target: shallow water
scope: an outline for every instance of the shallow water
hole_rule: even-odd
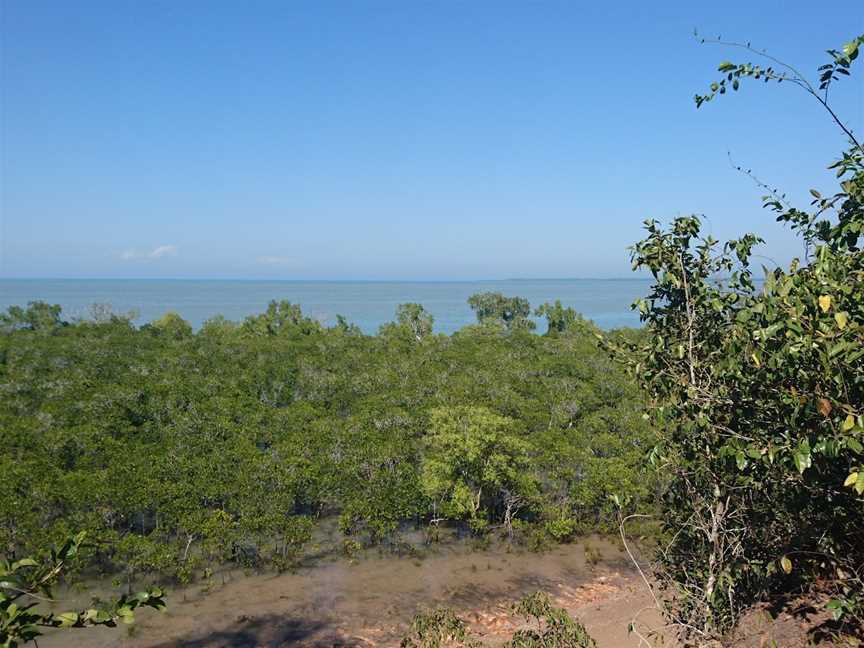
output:
[[[197,328],[205,320],[218,314],[234,321],[264,311],[269,301],[285,299],[300,304],[306,314],[328,325],[335,324],[337,314],[343,315],[367,333],[375,333],[380,325],[393,320],[397,304],[418,301],[435,316],[435,332],[451,333],[474,321],[474,316],[467,304],[468,297],[476,292],[493,291],[527,298],[534,308],[548,301],[560,300],[604,328],[639,326],[638,316],[629,307],[635,299],[646,294],[650,285],[646,279],[556,279],[442,282],[313,281],[153,280],[0,279],[0,310],[38,300],[62,305],[67,318],[87,316],[90,304],[109,304],[118,312],[138,311],[140,324],[155,319],[170,311],[177,312]]]

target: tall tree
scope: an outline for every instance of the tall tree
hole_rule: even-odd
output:
[[[536,323],[530,319],[531,311],[529,300],[519,297],[507,297],[499,292],[480,292],[469,297],[468,303],[474,312],[480,324],[498,324],[509,330],[532,330],[536,327]]]

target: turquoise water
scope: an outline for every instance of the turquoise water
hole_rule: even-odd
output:
[[[419,302],[434,315],[436,332],[450,333],[475,320],[466,300],[471,294],[481,291],[499,291],[507,295],[527,297],[533,308],[547,301],[558,299],[606,329],[639,324],[638,317],[630,308],[631,302],[647,293],[649,282],[642,279],[564,279],[439,282],[196,280],[96,280],[0,279],[0,311],[13,304],[24,305],[29,301],[41,300],[62,305],[65,319],[87,316],[90,304],[109,304],[118,312],[138,311],[138,323],[154,320],[169,311],[177,312],[197,328],[208,318],[220,313],[230,320],[240,320],[248,315],[263,311],[269,301],[285,299],[300,304],[306,314],[330,326],[339,313],[368,333],[375,333],[381,324],[392,320],[397,305],[406,302]]]

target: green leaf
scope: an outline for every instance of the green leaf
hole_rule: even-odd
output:
[[[803,474],[812,464],[812,461],[809,448],[806,453],[799,449],[793,456],[794,462],[799,474]]]
[[[75,612],[65,612],[55,616],[60,622],[60,627],[69,627],[73,626],[78,623],[79,619],[79,614]]]
[[[842,353],[848,349],[854,346],[852,342],[846,340],[830,347],[828,356],[832,358]]]
[[[831,599],[826,605],[826,609],[830,610],[835,621],[839,620],[844,614],[843,606],[842,602],[836,599]]]
[[[787,556],[783,556],[780,561],[781,567],[786,574],[790,574],[792,572],[793,566],[792,562]]]
[[[38,566],[38,562],[31,558],[23,558],[13,563],[11,567],[11,571],[16,571],[20,568],[25,567],[33,567]]]

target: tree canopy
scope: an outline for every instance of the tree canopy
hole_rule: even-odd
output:
[[[502,326],[508,330],[532,330],[537,326],[530,318],[531,311],[530,304],[526,299],[518,297],[507,297],[499,292],[483,292],[471,296],[468,301],[480,324],[493,324]]]
[[[67,323],[58,309],[41,303],[7,312],[0,336],[0,475],[0,552],[13,562],[84,530],[93,543],[66,574],[69,579],[99,572],[118,575],[128,593],[141,586],[209,579],[224,565],[280,570],[293,568],[324,520],[335,519],[348,544],[398,550],[404,530],[423,528],[432,539],[447,533],[501,536],[507,541],[534,545],[568,539],[578,532],[614,528],[616,517],[607,495],[633,487],[633,507],[653,497],[640,460],[653,441],[636,387],[599,346],[594,325],[562,329],[554,336],[519,334],[503,325],[466,327],[452,336],[434,334],[432,317],[420,304],[403,304],[379,335],[365,335],[343,318],[330,329],[305,316],[297,305],[272,301],[265,312],[235,323],[215,316],[196,331],[176,313],[138,327],[127,317],[99,310],[98,316]],[[510,305],[500,317],[512,322],[531,313],[527,300],[503,298]]]

